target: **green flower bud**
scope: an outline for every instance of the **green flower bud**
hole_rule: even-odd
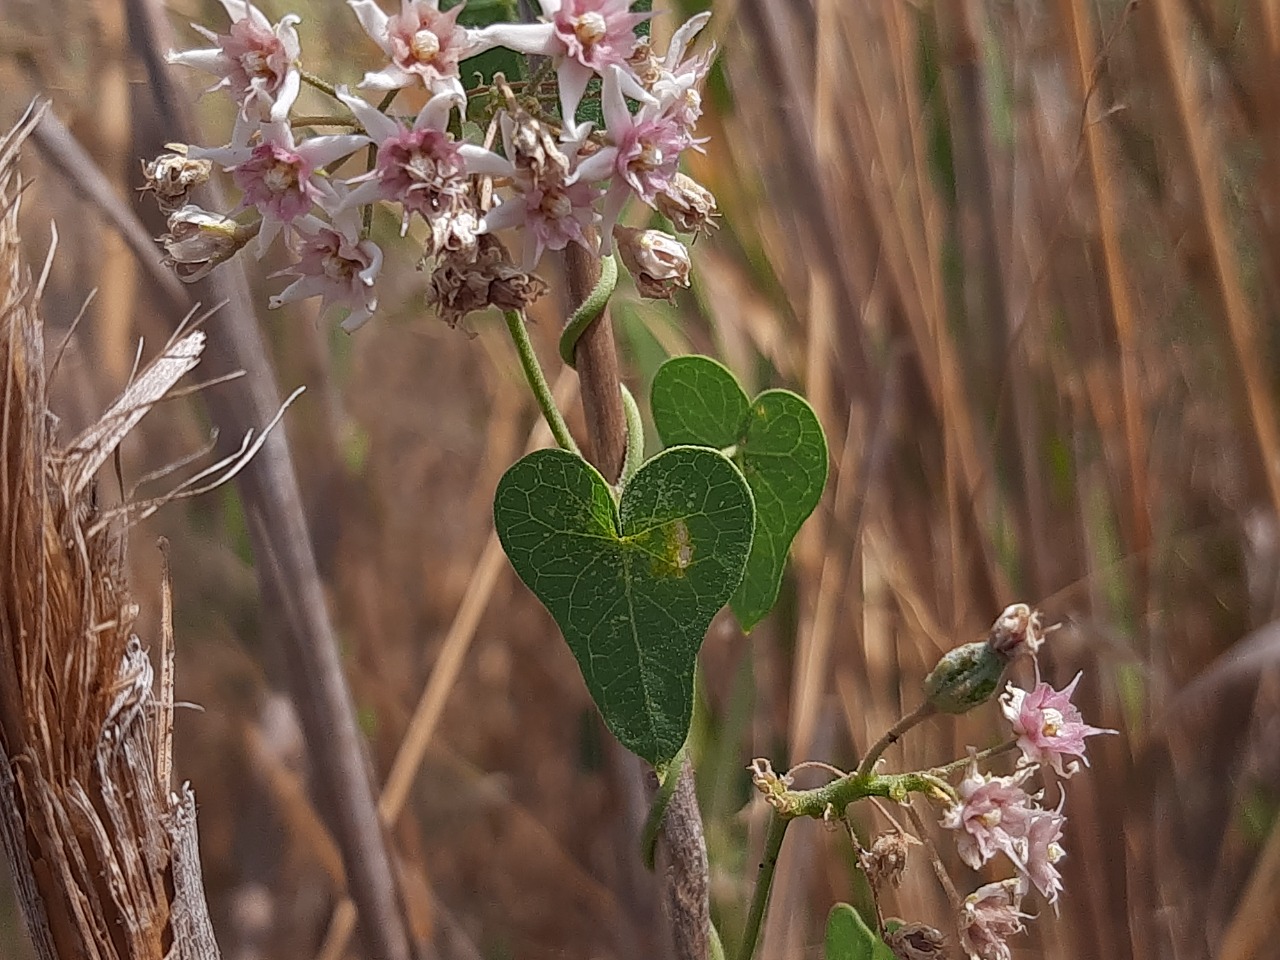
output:
[[[967,644],[953,649],[945,653],[923,683],[927,699],[938,711],[950,714],[961,714],[988,701],[997,690],[1009,659],[984,640]]]

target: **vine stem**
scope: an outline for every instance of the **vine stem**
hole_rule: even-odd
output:
[[[857,769],[856,776],[865,779],[873,770],[876,763],[887,749],[909,730],[936,712],[932,702],[924,701],[915,710],[901,718],[871,747]]]
[[[507,311],[504,315],[507,325],[518,352],[523,372],[557,444],[560,448],[577,455],[580,453],[564,419],[557,407],[528,333],[525,318],[522,311]]]
[[[782,843],[791,818],[780,815],[777,811],[771,809],[770,820],[756,883],[737,960],[750,960],[754,955],[769,897]]]
[[[570,302],[576,306],[561,339],[562,355],[579,373],[590,460],[610,484],[620,481],[627,459],[627,419],[622,396],[617,355],[607,308],[608,295],[616,278],[616,264],[612,258],[598,259],[579,244],[569,244],[565,252],[566,276]],[[677,780],[656,842],[656,860],[678,960],[706,960],[709,936],[708,873],[705,841],[691,763],[686,761],[667,775]]]

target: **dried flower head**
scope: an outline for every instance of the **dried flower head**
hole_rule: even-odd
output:
[[[873,887],[878,889],[886,883],[895,888],[900,886],[907,863],[910,844],[920,842],[897,829],[877,836],[870,848],[859,852],[859,865]]]
[[[689,286],[690,259],[687,249],[671,236],[656,230],[639,230],[618,225],[613,229],[619,255],[634,279],[637,290],[643,298],[673,300],[676,287],[685,288]]]
[[[1045,633],[1041,613],[1024,603],[1017,603],[1007,607],[995,621],[988,635],[987,643],[996,651],[1011,660],[1027,652],[1035,657],[1044,641]]]
[[[546,282],[516,267],[502,243],[495,237],[486,234],[479,237],[474,261],[458,257],[443,257],[432,273],[427,294],[427,302],[435,307],[446,322],[453,328],[471,312],[493,306],[503,311],[524,310],[547,290]]]
[[[697,236],[708,231],[714,224],[714,219],[717,215],[717,203],[713,194],[694,179],[682,173],[675,173],[667,187],[655,196],[655,205],[659,212],[669,220],[678,232]]]
[[[521,108],[511,111],[504,111],[499,121],[506,156],[514,165],[518,173],[526,176],[536,183],[545,184],[562,182],[569,177],[570,161],[547,126]]]
[[[1022,920],[1027,916],[1019,911],[1022,893],[1022,881],[1016,878],[984,885],[966,898],[962,906],[958,923],[961,945],[971,960],[1011,960],[1011,953],[1006,940],[1010,937],[1025,930]]]
[[[946,960],[949,956],[947,938],[936,928],[920,923],[904,923],[887,930],[883,940],[898,960]]]
[[[194,159],[187,156],[187,147],[182,144],[168,144],[167,148],[171,151],[143,164],[144,182],[138,191],[154,193],[159,209],[167,215],[174,212],[187,204],[189,192],[194,188],[208,181],[212,170],[212,161],[205,159]]]
[[[787,793],[793,782],[791,777],[785,774],[780,775],[773,769],[770,761],[765,758],[756,758],[748,768],[752,773],[752,782],[756,789],[763,794],[767,803],[776,809],[781,810],[785,804]]]

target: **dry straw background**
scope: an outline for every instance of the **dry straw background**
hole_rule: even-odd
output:
[[[697,754],[716,915],[731,942],[740,928],[764,821],[743,767],[754,756],[851,764],[858,751],[916,701],[919,681],[942,650],[975,637],[1007,602],[1027,599],[1067,625],[1051,639],[1044,669],[1060,686],[1082,669],[1081,700],[1091,721],[1122,731],[1093,745],[1091,770],[1071,784],[1063,909],[1038,920],[1016,956],[1057,960],[1267,960],[1280,954],[1280,685],[1280,428],[1277,411],[1280,292],[1280,2],[1200,0],[729,0],[712,4],[723,55],[706,97],[707,153],[690,170],[718,194],[722,229],[695,247],[695,288],[669,308],[618,294],[614,324],[638,397],[664,353],[699,349],[723,357],[749,386],[798,386],[815,402],[832,442],[829,492],[798,541],[783,602],[748,639],[727,616],[714,624],[703,652],[708,689]],[[636,857],[639,785],[595,718],[570,655],[491,541],[491,490],[535,425],[502,324],[486,317],[453,332],[421,308],[422,279],[406,253],[380,318],[351,338],[307,310],[266,312],[268,263],[245,262],[254,299],[228,305],[207,324],[211,350],[251,329],[269,345],[245,379],[159,406],[123,448],[125,485],[204,446],[214,425],[228,443],[299,384],[308,390],[284,418],[322,591],[264,595],[258,584],[271,523],[245,504],[274,494],[242,485],[170,507],[129,533],[132,588],[147,636],[159,636],[160,534],[171,540],[179,698],[174,773],[197,789],[206,889],[224,957],[240,960],[321,956],[333,912],[350,909],[326,794],[288,695],[300,663],[283,636],[312,607],[329,611],[382,793],[411,923],[446,958],[651,958],[654,892]],[[155,237],[162,229],[151,205],[134,200],[140,161],[174,138],[141,1],[0,0],[0,123],[7,129],[38,91],[87,152],[118,202]],[[142,336],[151,355],[187,308],[136,253],[48,136],[24,158],[27,256],[41,263],[54,220],[61,239],[42,310],[51,341],[61,340],[91,288],[99,290],[50,387],[60,430],[72,437],[121,391]],[[805,823],[789,833],[761,957],[818,957],[827,906],[859,895],[846,839]],[[352,81],[375,61],[344,4],[311,0],[300,9],[308,67]],[[894,762],[937,764],[1000,735],[991,709],[957,724],[930,722],[890,755]],[[914,864],[888,912],[945,925],[944,902],[923,862]],[[216,4],[173,0],[168,15],[180,44],[195,42],[186,22],[222,23]],[[0,897],[0,956],[29,957],[11,896]],[[550,359],[563,302],[542,302],[535,334]],[[206,141],[228,128],[224,107],[209,97],[197,110]],[[559,387],[575,410],[571,375]]]

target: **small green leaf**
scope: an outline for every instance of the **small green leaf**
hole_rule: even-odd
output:
[[[893,952],[881,939],[867,927],[859,913],[850,904],[838,903],[830,910],[825,941],[825,960],[895,960]]]
[[[789,548],[799,528],[816,507],[825,485],[828,467],[827,444],[819,421],[811,406],[801,397],[787,390],[767,390],[750,402],[732,372],[708,357],[684,356],[667,361],[657,372],[651,390],[652,416],[664,443],[709,446],[731,453],[751,488],[756,504],[756,535],[742,584],[730,603],[744,630],[751,630],[776,603]]]
[[[496,530],[514,569],[555,618],[612,733],[628,748],[658,767],[672,759],[685,741],[692,717],[694,661],[711,620],[739,585],[752,543],[754,509],[751,492],[737,469],[721,454],[697,447],[672,447],[642,465],[624,488],[617,506],[604,478],[580,457],[561,450],[537,450],[511,466],[498,485],[494,510]]]

